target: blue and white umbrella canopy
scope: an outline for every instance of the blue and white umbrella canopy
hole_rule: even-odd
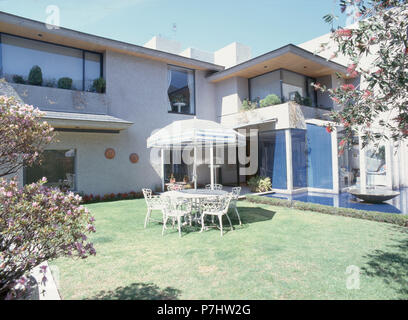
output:
[[[233,129],[227,128],[216,122],[207,120],[203,120],[194,118],[194,119],[176,121],[152,134],[147,140],[147,148],[174,149],[181,149],[187,147],[202,148],[210,148],[211,154],[211,185],[214,186],[213,147],[231,146],[242,147],[246,145],[246,139],[245,135],[239,133]],[[195,188],[197,187],[196,162],[195,158],[194,165],[194,176]]]
[[[183,120],[175,121],[169,125],[157,131],[147,139],[147,147],[150,148],[173,149],[192,146],[197,147],[204,147],[213,145],[220,146],[245,146],[246,141],[246,137],[233,129],[227,128],[213,121],[197,119],[190,119],[188,120]]]

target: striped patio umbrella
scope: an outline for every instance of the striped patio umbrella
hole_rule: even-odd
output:
[[[233,129],[225,127],[219,123],[213,121],[197,119],[193,119],[174,121],[169,125],[153,133],[147,140],[147,148],[157,148],[169,150],[174,149],[181,149],[187,147],[194,147],[194,167],[193,172],[195,187],[197,189],[196,160],[196,148],[210,148],[211,178],[211,185],[213,188],[214,182],[214,172],[213,147],[228,146],[245,146],[246,142],[246,137]]]

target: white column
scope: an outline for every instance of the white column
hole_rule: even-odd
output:
[[[289,193],[292,193],[293,189],[293,173],[292,152],[292,147],[291,130],[286,128],[285,132],[286,152],[286,160],[287,180],[287,189]]]
[[[211,178],[211,188],[213,191],[214,187],[214,161],[213,157],[214,153],[213,149],[213,145],[211,143],[210,150],[210,162]]]
[[[331,133],[332,156],[332,172],[333,186],[333,190],[335,193],[339,193],[339,179],[338,154],[338,147],[337,132],[337,128],[334,128],[334,129]]]
[[[162,189],[163,193],[165,191],[164,180],[164,155],[165,157],[164,152],[166,150],[162,149],[161,150],[161,175]]]
[[[194,180],[194,188],[197,189],[197,177],[198,179],[197,172],[197,148],[198,147],[194,146],[194,163],[193,167],[194,166],[193,170]]]

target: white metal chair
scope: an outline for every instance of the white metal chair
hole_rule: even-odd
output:
[[[170,184],[167,186],[167,190],[170,191],[176,191],[183,190],[184,188],[184,186],[180,184],[176,184],[176,183],[174,184]]]
[[[178,226],[179,237],[181,237],[181,220],[182,216],[186,220],[188,216],[190,216],[192,208],[192,204],[191,200],[182,198],[178,198],[162,197],[163,224],[162,235],[164,235],[164,233],[168,219],[171,218],[177,220]]]
[[[239,222],[240,225],[242,225],[242,224],[239,213],[237,207],[237,202],[241,191],[241,187],[234,187],[232,188],[231,197],[230,208],[234,210],[237,215]]]
[[[214,184],[214,190],[222,190],[223,188],[224,187],[220,184]],[[205,187],[207,190],[211,190],[211,184],[207,184]]]
[[[145,219],[144,228],[146,228],[148,223],[151,221],[162,222],[157,220],[151,218],[151,212],[154,210],[158,210],[162,211],[162,202],[159,196],[156,196],[152,195],[152,190],[147,188],[143,188],[142,190],[146,202],[147,208],[147,213]]]
[[[220,224],[221,236],[223,236],[223,229],[222,216],[226,215],[230,225],[232,231],[233,231],[233,227],[230,219],[228,213],[229,206],[231,199],[231,195],[229,194],[225,196],[214,197],[206,199],[201,202],[201,211],[202,209],[201,218],[201,223],[202,227],[200,233],[204,230],[205,226],[204,221],[206,215],[209,215],[213,217],[217,216]]]

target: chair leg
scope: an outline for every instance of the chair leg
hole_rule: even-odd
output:
[[[206,215],[202,214],[201,215],[201,228],[200,232],[203,232],[204,228],[205,228],[204,223],[204,216]]]
[[[146,215],[145,219],[144,228],[148,227],[147,226],[147,224],[150,220],[150,217],[151,209],[149,208]]]
[[[233,231],[233,227],[230,219],[228,213],[226,215],[230,225],[231,229],[231,231]]]
[[[242,224],[239,213],[236,207],[235,206],[235,211],[238,217],[239,223],[239,225],[243,225]]]
[[[164,233],[164,232],[166,228],[166,225],[168,218],[169,217],[165,216],[163,218],[163,223],[162,234],[163,237]]]
[[[219,223],[220,223],[221,237],[223,236],[223,228],[222,219],[222,215],[218,215]]]
[[[179,216],[177,217],[178,227],[179,237],[181,237],[181,217]]]

